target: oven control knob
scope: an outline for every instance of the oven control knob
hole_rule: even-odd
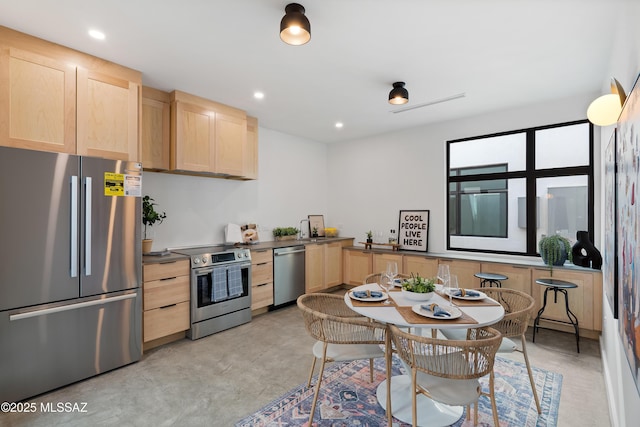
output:
[[[237,256],[239,257],[237,258],[242,258],[244,257],[244,253],[240,252],[238,252]]]
[[[202,262],[205,263],[207,262],[208,258],[205,256],[202,257]]]
[[[194,263],[195,264],[199,264],[200,262],[200,258],[197,257],[193,259]]]

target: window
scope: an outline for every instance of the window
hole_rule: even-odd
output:
[[[447,249],[530,255],[536,255],[538,242],[543,235],[560,234],[574,242],[577,230],[586,230],[593,236],[593,129],[586,120],[447,142],[448,182],[448,199],[447,208],[448,222]]]

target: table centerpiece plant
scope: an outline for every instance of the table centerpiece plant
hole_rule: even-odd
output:
[[[436,278],[424,278],[417,274],[411,273],[410,277],[403,280],[401,286],[402,291],[405,296],[410,299],[420,301],[428,301],[432,296],[436,289]]]

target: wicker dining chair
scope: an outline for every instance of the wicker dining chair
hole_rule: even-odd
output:
[[[525,361],[532,390],[538,413],[541,414],[541,408],[529,359],[527,354],[525,334],[528,328],[529,322],[532,317],[535,304],[534,298],[524,292],[506,288],[487,287],[475,289],[484,293],[489,297],[499,302],[503,307],[505,311],[505,315],[503,319],[490,326],[501,332],[503,339],[497,353],[511,353],[515,351],[522,353]],[[460,339],[464,337],[465,330],[457,329],[459,330],[443,330],[441,331],[448,339]],[[515,342],[509,338],[520,337],[521,349],[519,349]]]
[[[488,395],[491,402],[494,424],[498,427],[499,423],[494,390],[494,373],[493,369],[496,353],[502,338],[500,332],[490,327],[468,329],[467,340],[454,340],[435,338],[417,335],[404,331],[393,325],[389,325],[390,334],[397,353],[411,370],[412,394],[412,422],[414,427],[417,425],[417,395],[421,393],[434,400],[452,406],[467,406],[467,420],[470,420],[470,405],[474,403],[474,425],[477,425],[478,411],[478,400],[481,395]],[[483,392],[478,380],[489,373],[489,392]]]
[[[317,341],[313,347],[313,361],[307,386],[310,387],[316,360],[320,359],[321,363],[309,418],[309,426],[312,423],[326,362],[359,360],[364,359],[369,359],[370,381],[373,381],[373,358],[385,357],[385,352],[381,346],[382,343],[388,349],[389,339],[385,325],[358,314],[349,308],[341,295],[321,293],[310,293],[298,297],[297,304],[302,313],[307,332]],[[390,399],[386,405],[390,406]]]
[[[363,281],[363,284],[376,283],[380,283],[380,279],[383,273],[374,273],[367,275]],[[409,278],[409,275],[403,274],[397,274],[395,278],[398,279],[396,278],[404,279]]]

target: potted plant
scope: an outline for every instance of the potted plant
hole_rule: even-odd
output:
[[[317,227],[313,227],[312,232],[312,236],[313,238],[317,238],[318,236],[318,229]]]
[[[572,262],[572,247],[570,242],[565,238],[559,235],[555,234],[550,236],[544,236],[540,239],[539,246],[539,251],[544,263],[548,265],[552,274],[553,266],[562,266],[568,258]]]
[[[158,206],[154,203],[154,199],[147,195],[143,196],[143,202],[142,219],[144,226],[144,233],[143,244],[142,249],[143,253],[147,253],[151,252],[151,250],[153,239],[149,238],[148,233],[147,226],[151,227],[156,223],[161,224],[166,217],[166,212],[159,213],[155,210],[154,206]]]
[[[287,240],[295,240],[299,231],[296,227],[275,227],[272,231],[274,237],[276,241]]]
[[[373,239],[372,238],[373,234],[371,230],[370,230],[366,232],[367,237],[366,242],[369,243],[373,243]]]
[[[427,301],[431,299],[436,289],[435,282],[436,284],[436,278],[424,278],[417,274],[415,275],[412,273],[410,278],[405,279],[402,283],[402,293],[409,299],[417,301]]]

